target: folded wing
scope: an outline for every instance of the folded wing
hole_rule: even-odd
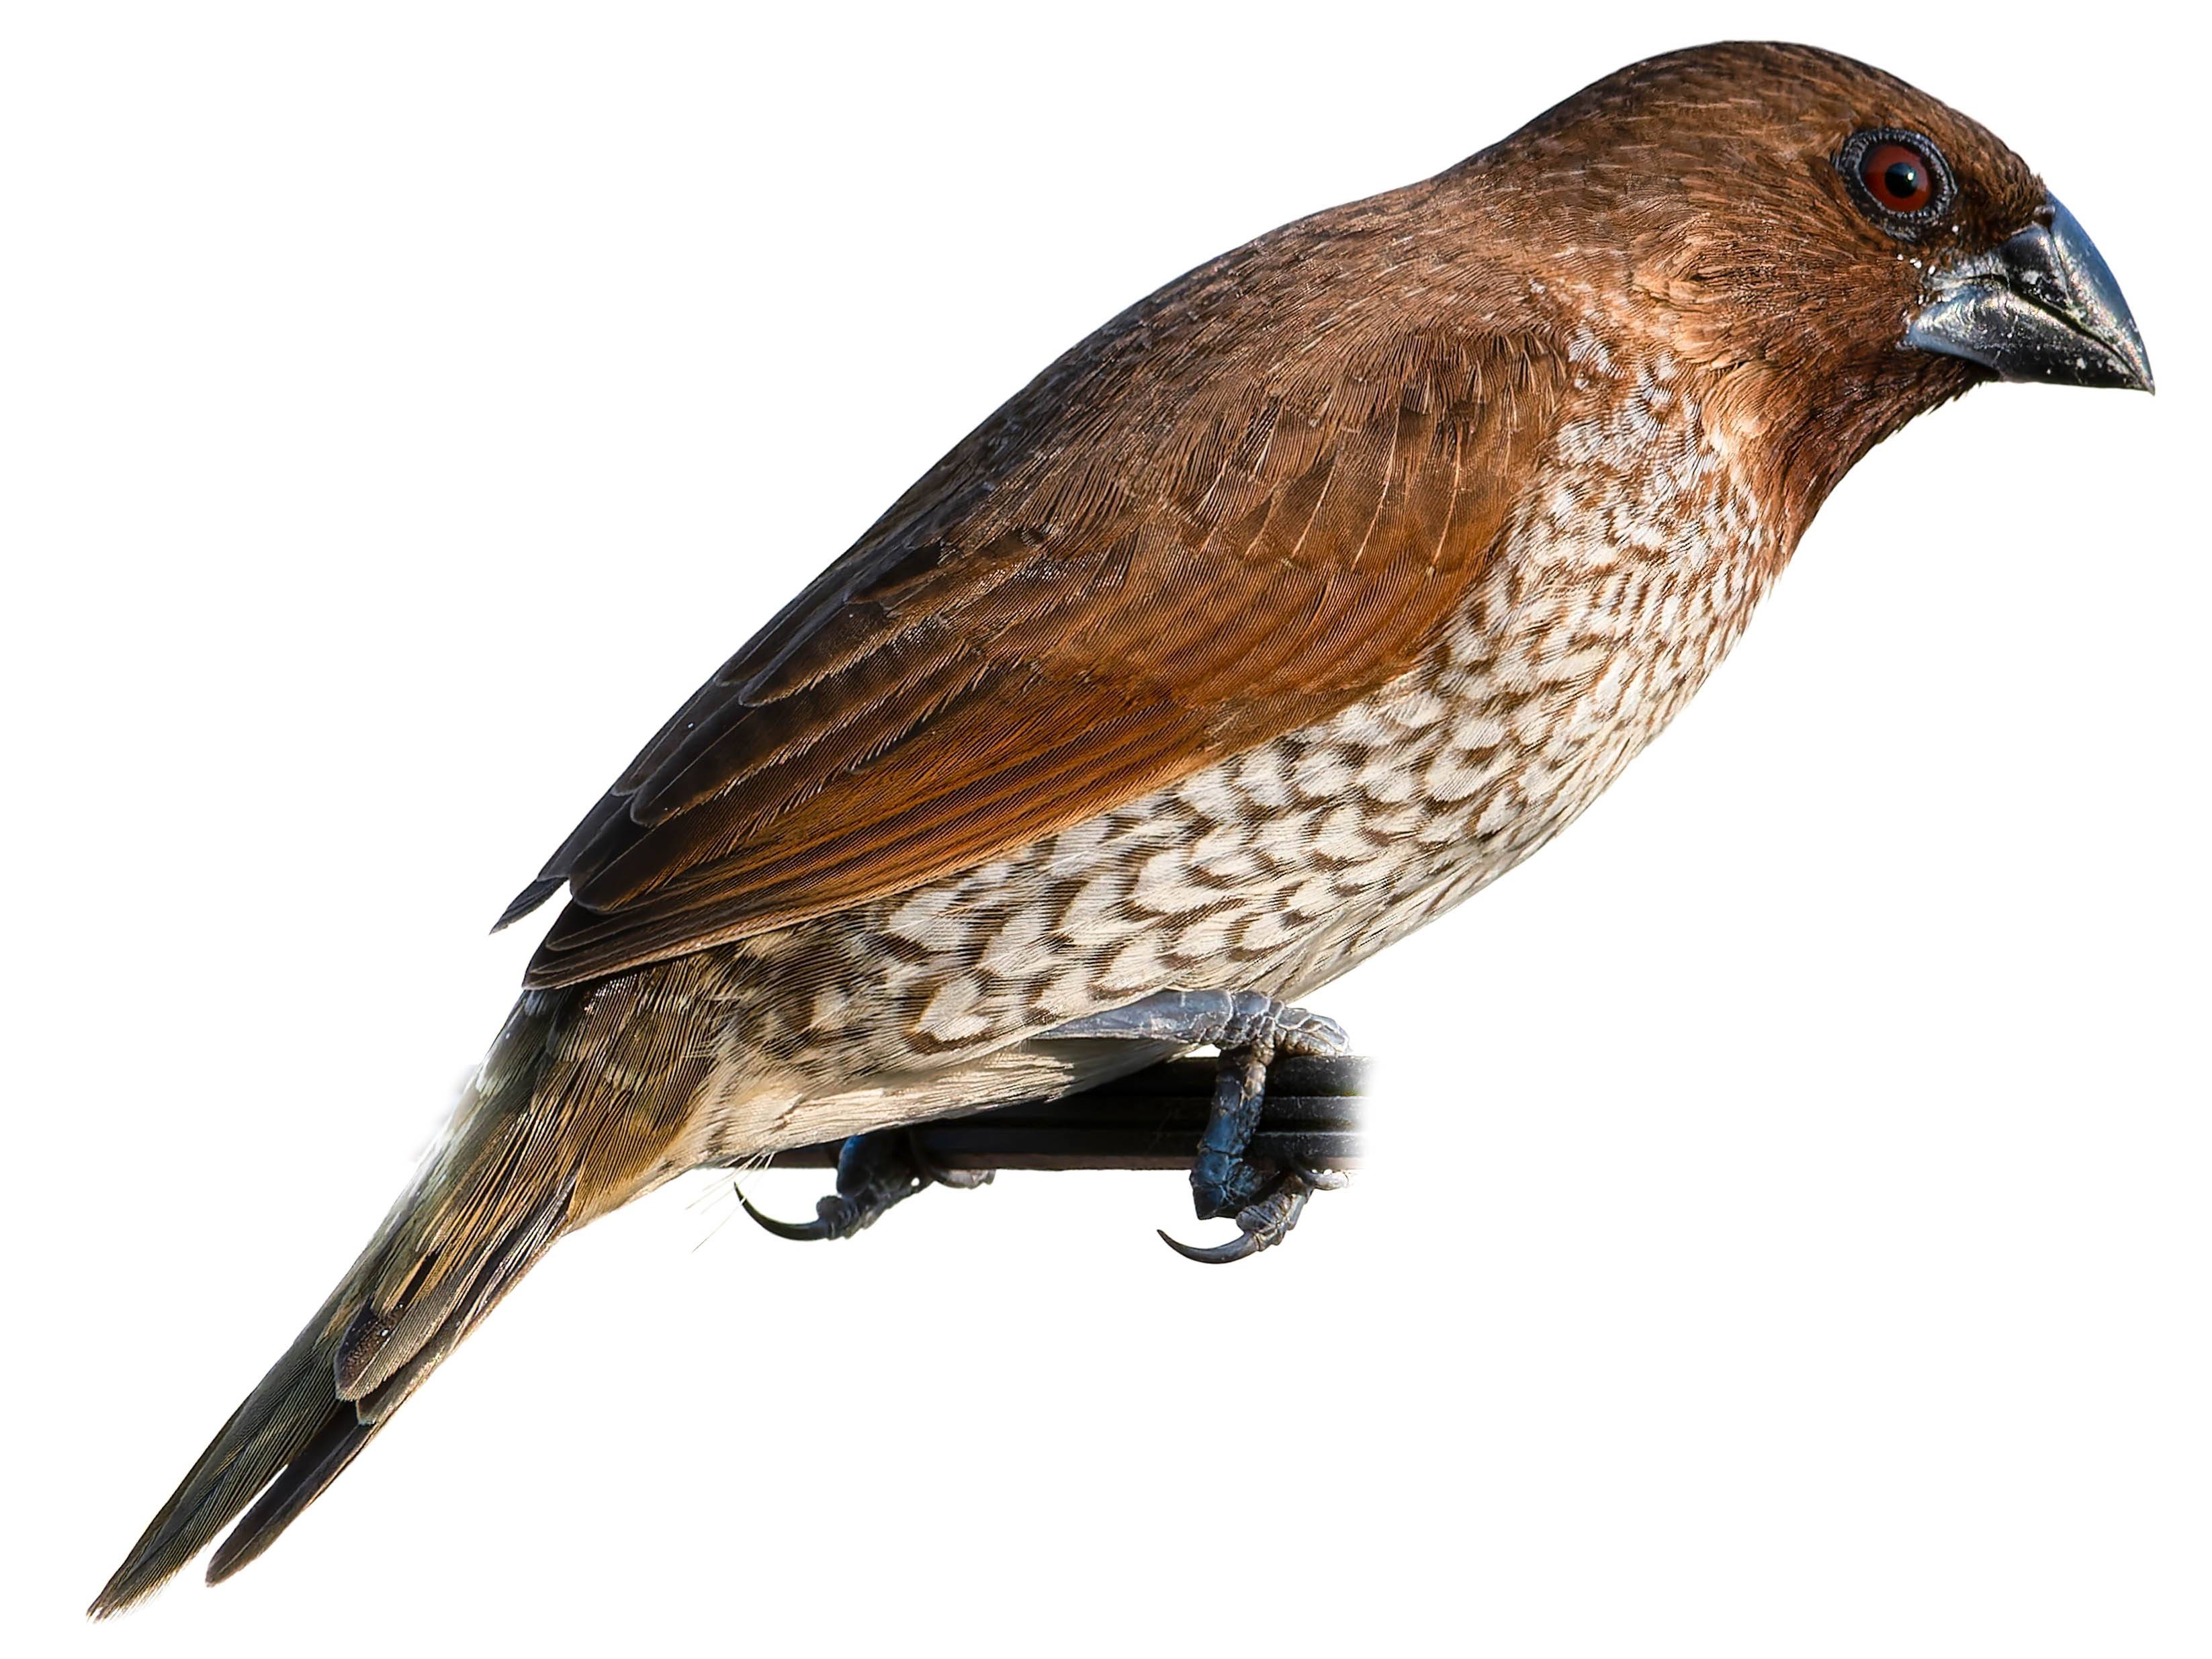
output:
[[[1394,334],[1368,321],[1398,307],[1348,265],[1392,256],[1361,221],[1291,227],[1190,274],[1080,344],[957,448],[684,705],[587,816],[501,921],[524,915],[566,882],[573,896],[532,963],[531,984],[566,984],[835,911],[987,861],[1340,708],[1405,671],[1461,604],[1498,538],[1539,435],[1553,426],[1560,389],[1555,356],[1471,304],[1468,325]],[[1334,304],[1330,274],[1366,303]],[[1403,282],[1443,280],[1405,259]]]

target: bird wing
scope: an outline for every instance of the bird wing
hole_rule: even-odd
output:
[[[1386,328],[1395,295],[1367,307],[1335,301],[1297,272],[1313,255],[1261,240],[1165,289],[1073,350],[957,447],[678,710],[511,906],[503,926],[568,883],[572,897],[532,963],[530,984],[568,984],[832,912],[981,864],[1340,709],[1408,668],[1464,598],[1510,510],[1516,477],[1557,410],[1551,357],[1498,331]]]

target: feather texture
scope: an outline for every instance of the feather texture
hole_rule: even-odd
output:
[[[532,965],[531,983],[562,984],[837,910],[988,860],[1340,708],[1406,671],[1458,610],[1504,528],[1514,477],[1556,414],[1561,377],[1494,307],[1409,333],[1390,324],[1394,300],[1438,289],[1453,246],[1441,207],[1409,238],[1433,184],[1295,226],[1189,275],[1079,346],[979,430],[693,696],[629,768],[507,914],[510,921],[568,882],[574,897]]]

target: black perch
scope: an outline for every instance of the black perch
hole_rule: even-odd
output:
[[[958,1171],[1009,1170],[1188,1170],[1213,1103],[1217,1061],[1208,1055],[1167,1061],[1104,1086],[1054,1101],[1018,1104],[915,1126],[922,1152],[943,1169]],[[1359,1122],[1366,1063],[1358,1057],[1285,1057],[1268,1067],[1265,1105],[1249,1154],[1255,1162],[1300,1164],[1315,1170],[1351,1170],[1360,1162]],[[832,1141],[776,1153],[767,1165],[772,1168],[836,1168],[842,1143]]]

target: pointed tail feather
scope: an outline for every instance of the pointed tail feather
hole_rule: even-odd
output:
[[[303,1449],[288,1462],[210,1559],[207,1582],[217,1584],[259,1557],[287,1527],[337,1479],[412,1391],[554,1242],[569,1196],[566,1189],[539,1207],[478,1272],[471,1294],[448,1315],[438,1332],[379,1389],[357,1397],[334,1397]]]
[[[380,1425],[362,1422],[355,1410],[335,1400],[307,1447],[279,1472],[241,1522],[210,1558],[207,1582],[218,1583],[259,1556],[306,1507],[330,1485],[375,1434]]]
[[[422,1382],[554,1243],[567,1224],[580,1171],[565,1117],[549,1125],[532,1101],[540,1066],[518,1047],[543,1054],[553,1012],[541,1003],[535,1019],[527,1000],[495,1046],[444,1142],[331,1297],[215,1437],[88,1610],[102,1618],[144,1598],[178,1571],[251,1504],[252,1510],[214,1557],[209,1579],[218,1582],[258,1556],[349,1463]]]
[[[310,1326],[235,1412],[156,1516],[88,1610],[94,1617],[104,1617],[135,1601],[172,1576],[309,1443],[338,1403],[318,1358],[314,1328]]]

